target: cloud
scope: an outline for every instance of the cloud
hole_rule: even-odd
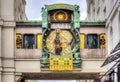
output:
[[[80,19],[81,20],[85,20],[87,17],[87,13],[83,12],[82,14],[81,12]]]

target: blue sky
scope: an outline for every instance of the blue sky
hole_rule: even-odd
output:
[[[80,19],[83,20],[86,18],[86,0],[26,0],[27,4],[26,5],[26,14],[28,18],[28,20],[41,20],[41,8],[44,7],[45,4],[50,5],[50,4],[63,3],[75,5],[75,4],[80,6]]]

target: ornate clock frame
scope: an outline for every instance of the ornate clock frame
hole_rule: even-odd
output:
[[[73,69],[78,68],[78,69],[81,68],[81,64],[80,49],[80,35],[79,37],[80,31],[79,33],[80,27],[80,21],[79,10],[79,6],[75,5],[61,4],[56,4],[52,5],[46,5],[45,8],[42,8],[42,53],[41,68],[50,68],[50,57],[51,55],[54,56],[60,55],[64,57],[70,54],[72,54],[70,60],[72,60]],[[56,26],[56,28],[52,28],[52,24],[55,24]],[[70,28],[64,28],[65,25],[69,25]],[[61,29],[61,24],[63,25]]]

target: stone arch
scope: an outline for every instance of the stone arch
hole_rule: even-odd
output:
[[[17,82],[25,82],[25,79],[22,77],[18,79]]]

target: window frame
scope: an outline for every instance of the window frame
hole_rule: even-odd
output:
[[[95,33],[96,34],[87,34],[86,37],[86,48],[89,49],[95,49],[99,48],[99,35]],[[97,37],[97,47],[96,48],[92,48],[88,47],[88,36],[90,35],[96,35]]]
[[[25,33],[27,34],[23,34],[23,39],[22,37],[23,41],[23,45],[22,48],[25,49],[36,49],[36,38],[35,34],[29,33],[31,34]],[[35,41],[31,43],[34,44],[32,46],[34,47],[30,48],[28,48],[24,45],[26,45],[25,42],[25,36],[33,36],[31,37],[35,39],[32,39]]]

